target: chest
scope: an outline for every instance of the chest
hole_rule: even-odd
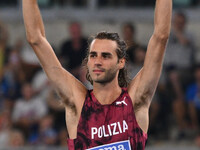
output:
[[[95,105],[85,105],[84,107],[78,127],[78,132],[83,134],[87,137],[92,140],[107,140],[112,138],[117,140],[123,138],[121,137],[126,137],[126,139],[129,135],[129,131],[133,129],[134,120],[134,116],[132,108],[132,106],[128,106],[128,104],[119,103],[116,102],[115,104],[107,106]]]
[[[101,149],[128,149],[131,147],[137,150],[137,143],[143,146],[145,145],[145,139],[136,121],[133,106],[130,97],[126,95],[122,95],[115,101],[110,105],[102,105],[95,99],[91,99],[91,97],[87,98],[84,104],[81,115],[78,125],[77,130],[77,138],[73,140],[68,140],[69,149],[74,149],[81,150],[91,148],[91,150],[98,148]]]

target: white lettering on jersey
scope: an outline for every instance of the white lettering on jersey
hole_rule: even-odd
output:
[[[128,126],[125,120],[123,120],[123,131],[124,133],[127,129],[128,131]]]
[[[112,132],[109,125],[108,126],[109,135],[112,136]]]
[[[97,128],[93,127],[91,129],[92,136],[91,134],[92,138],[93,139],[94,139],[94,135],[97,134]]]
[[[116,135],[120,133],[118,132],[116,132],[117,123],[114,123],[110,125],[113,126],[113,135]]]
[[[120,122],[118,122],[119,132],[122,133],[122,131],[121,127]]]
[[[128,130],[128,126],[125,120],[124,119],[121,126],[120,122],[116,122],[108,125],[107,126],[103,125],[97,128],[96,127],[92,127],[91,130],[91,139],[94,139],[95,137],[95,135],[99,137],[97,138],[108,137],[113,135],[117,135],[119,134],[127,132],[125,131]]]
[[[109,135],[110,134],[106,134],[105,130],[105,126],[103,124],[102,128],[103,126],[103,133],[104,137],[108,137]]]
[[[102,128],[101,126],[98,130],[98,137],[101,138],[102,138],[103,134]]]

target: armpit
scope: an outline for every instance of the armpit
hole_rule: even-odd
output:
[[[69,98],[68,98],[63,94],[62,93],[62,92],[57,91],[58,94],[60,98],[63,105],[69,109],[76,115],[77,115],[77,109],[74,103],[69,100]]]

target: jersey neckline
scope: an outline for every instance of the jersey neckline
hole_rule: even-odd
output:
[[[126,90],[126,88],[121,88],[121,94],[110,104],[101,104],[97,98],[95,96],[93,92],[93,89],[88,91],[90,92],[90,93],[92,97],[92,100],[99,105],[104,106],[108,106],[115,105],[116,102],[120,100],[121,100],[121,98],[125,92]]]

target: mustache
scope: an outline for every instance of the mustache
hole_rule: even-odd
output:
[[[105,71],[105,69],[100,67],[97,67],[93,69],[93,71],[96,70]]]

